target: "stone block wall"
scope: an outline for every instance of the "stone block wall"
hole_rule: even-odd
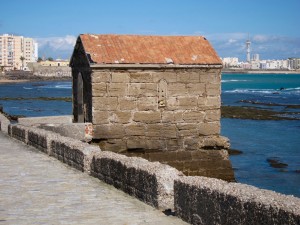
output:
[[[112,69],[94,70],[91,73],[92,91],[92,122],[94,126],[94,139],[100,139],[102,149],[119,152],[129,149],[139,149],[173,151],[178,150],[197,150],[201,148],[205,148],[204,138],[210,136],[214,136],[216,140],[220,134],[220,96],[221,68],[207,68],[187,69],[171,69],[143,70],[139,69],[131,70],[117,70]],[[221,142],[215,141],[215,146]],[[223,148],[226,146],[218,146],[218,148]]]
[[[66,77],[71,78],[71,68],[68,66],[42,66],[37,63],[36,63],[32,65],[31,71],[32,71],[34,76],[47,77],[54,77],[59,78]]]
[[[300,224],[300,199],[295,197],[279,194],[275,192],[256,188],[252,186],[236,183],[230,183],[217,179],[202,177],[188,177],[183,175],[176,169],[158,162],[154,163],[143,159],[134,157],[130,158],[113,152],[101,151],[97,146],[93,146],[71,138],[63,137],[59,134],[33,127],[28,127],[20,125],[9,125],[9,135],[41,150],[58,159],[62,162],[96,177],[105,182],[111,184],[125,192],[155,207],[163,209],[174,209],[177,216],[192,224],[274,224]],[[182,154],[178,152],[175,154]]]
[[[48,154],[50,154],[50,152],[48,152],[49,142],[50,142],[50,138],[48,137],[49,133],[44,131],[45,130],[33,130],[29,129],[28,132],[28,137],[27,144],[36,148]]]
[[[137,153],[124,153],[125,155],[130,157],[135,156],[141,157],[153,162],[157,161],[162,163],[167,164],[181,171],[188,176],[200,176],[211,177],[221,179],[228,181],[235,181],[234,174],[231,164],[229,159],[227,150],[199,150],[197,151],[174,151],[166,152],[168,151]]]
[[[94,154],[95,154],[101,150],[96,146],[93,146],[86,143],[84,143],[80,141],[74,141],[74,139],[66,137],[60,137],[59,139],[55,140],[51,140],[51,151],[50,155],[67,164],[72,167],[77,169],[83,172],[87,172],[90,173],[91,168],[91,164]]]
[[[28,127],[23,126],[21,125],[17,126],[9,125],[10,129],[9,127],[9,132],[12,137],[27,144],[28,142]]]
[[[275,192],[256,188],[256,187],[238,183],[229,183],[216,179],[201,177],[182,177],[175,181],[174,187],[175,209],[177,216],[192,224],[218,224],[227,225],[254,224],[265,224],[280,225],[287,224],[292,225],[300,224],[300,199],[292,196],[283,195]]]
[[[29,127],[22,125],[9,125],[10,135],[12,137],[38,149],[44,152],[77,169],[84,172],[90,173],[90,170],[92,159],[95,153],[100,151],[99,147],[90,145],[81,141],[59,135],[59,134],[34,127]]]
[[[105,151],[94,156],[92,167],[92,175],[109,184],[113,185],[117,188],[157,208],[164,209],[173,208],[174,203],[173,188],[174,180],[183,174],[175,169],[167,165],[161,164],[157,162],[156,163],[152,163],[144,159],[133,157],[131,158],[111,152]]]
[[[112,185],[154,207],[164,209],[169,209],[174,207],[174,192],[173,187],[175,179],[183,174],[172,167],[158,163],[153,163],[141,158],[133,158],[111,152],[104,152],[100,150],[98,146],[92,145],[67,137],[61,136],[60,134],[34,127],[29,127],[22,125],[9,125],[10,135],[15,138],[27,144],[36,148],[68,165],[81,171],[92,175],[107,183]]]
[[[10,123],[9,119],[7,119],[7,117],[3,114],[0,112],[0,131],[1,131],[7,134],[9,131],[8,132],[8,127]]]

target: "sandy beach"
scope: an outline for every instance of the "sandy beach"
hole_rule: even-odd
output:
[[[18,83],[27,82],[30,80],[24,80],[26,79],[22,80],[14,80],[4,79],[0,79],[0,84],[13,83]]]

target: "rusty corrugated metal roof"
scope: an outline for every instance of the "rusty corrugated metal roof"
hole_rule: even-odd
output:
[[[206,64],[211,65],[222,64],[221,60],[209,42],[203,36],[154,36],[132,35],[104,35],[82,34],[80,38],[83,44],[86,54],[89,54],[92,62],[99,64],[167,64],[190,65],[201,65]]]

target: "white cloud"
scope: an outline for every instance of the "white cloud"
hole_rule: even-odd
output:
[[[250,34],[251,48],[251,54],[259,53],[262,59],[282,59],[290,57],[300,57],[300,37],[288,37],[276,35],[254,34]],[[226,33],[206,34],[203,32],[196,32],[195,35],[201,35],[206,37],[212,44],[218,53],[220,57],[239,57],[241,61],[246,59],[246,52],[245,43],[248,38],[248,33]],[[48,57],[70,59],[76,40],[76,36],[70,35],[60,37],[39,38],[35,38],[39,45],[39,56],[44,57],[42,56]]]
[[[51,57],[56,58],[70,58],[71,55],[75,44],[76,42],[76,38],[78,37],[71,35],[65,35],[67,36],[59,37],[55,37],[39,38],[35,38],[35,40],[38,44],[39,48],[39,56]]]
[[[251,49],[251,53],[253,54],[257,53],[260,54],[262,59],[282,59],[290,57],[300,57],[300,37],[290,37],[275,35],[256,34],[252,35],[250,33]],[[211,34],[205,35],[212,44],[218,53],[222,57],[239,57],[241,61],[246,59],[246,50],[245,43],[248,38],[248,33],[224,33],[222,34]]]

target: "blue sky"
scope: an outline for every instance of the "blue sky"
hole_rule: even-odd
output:
[[[202,0],[126,0],[116,0],[112,1],[92,0],[85,1],[79,0],[54,0],[50,1],[32,0],[25,1],[21,0],[3,0],[0,4],[1,8],[0,19],[0,34],[6,33],[25,36],[34,38],[39,44],[39,56],[58,58],[70,58],[76,38],[81,33],[107,34],[177,35],[201,35],[206,37],[213,45],[220,57],[237,57],[245,61],[245,41],[250,34],[252,53],[258,53],[262,59],[284,59],[288,57],[300,57],[300,31],[299,27],[300,15],[300,0],[216,0],[212,1]]]

